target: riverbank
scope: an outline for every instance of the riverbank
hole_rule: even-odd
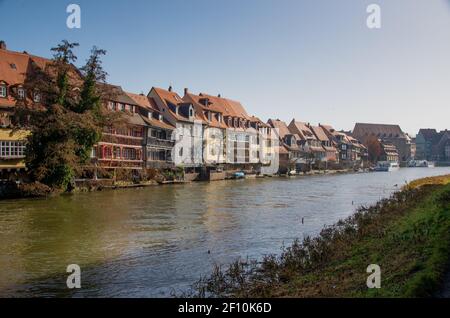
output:
[[[424,297],[435,296],[443,284],[448,267],[450,251],[450,175],[440,177],[428,178],[415,181],[406,186],[389,199],[385,199],[370,207],[361,207],[355,214],[348,218],[322,230],[318,237],[296,242],[283,250],[280,256],[268,255],[260,262],[246,260],[233,263],[226,269],[216,267],[211,276],[204,278],[195,284],[189,296],[254,297]],[[378,264],[381,269],[381,289],[369,289],[366,284],[368,274],[366,270],[369,264]]]
[[[192,180],[188,178],[181,180],[166,180],[162,178],[139,182],[133,181],[115,181],[111,179],[78,179],[74,181],[70,193],[91,192],[137,188],[141,188],[165,185],[178,184],[185,184],[193,182],[214,182],[218,181],[236,179],[232,177],[210,180]],[[4,182],[0,184],[0,200],[5,199],[39,198],[59,195],[64,192],[52,189],[43,184],[37,182],[33,183]],[[301,173],[294,175],[246,175],[243,179],[265,178],[274,177],[284,177],[293,178],[311,176],[356,173],[352,168],[347,170],[312,170],[306,173]]]

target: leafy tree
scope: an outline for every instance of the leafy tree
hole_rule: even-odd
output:
[[[96,115],[100,115],[101,111],[101,96],[98,91],[98,83],[105,83],[107,74],[103,69],[101,60],[101,56],[106,54],[106,51],[98,48],[94,46],[91,52],[90,58],[88,59],[86,64],[81,70],[84,77],[83,87],[81,93],[81,99],[76,110],[77,112],[82,113],[88,111],[93,111]]]
[[[383,149],[381,144],[377,137],[373,136],[369,136],[366,140],[366,142],[368,153],[369,161],[373,163],[375,163],[379,160],[383,153]]]
[[[73,97],[71,101],[70,91],[71,93],[70,87],[71,85],[69,75],[70,71],[74,69],[73,65],[72,63],[76,62],[77,58],[73,51],[74,48],[80,45],[77,43],[71,43],[64,39],[59,45],[51,49],[54,53],[53,63],[57,71],[56,86],[57,87],[56,100],[49,100],[50,105],[54,104],[58,104],[64,107],[69,109],[73,107],[70,103],[73,99]]]
[[[80,173],[83,168],[88,162],[92,148],[101,138],[102,129],[108,121],[114,121],[114,117],[101,107],[102,97],[106,94],[103,90],[106,86],[98,85],[99,82],[104,82],[107,74],[103,70],[101,64],[101,56],[107,52],[94,47],[86,64],[80,71],[72,64],[78,59],[72,50],[79,44],[63,41],[57,46],[51,50],[55,52],[52,62],[43,68],[37,68],[25,85],[41,92],[45,109],[31,108],[24,104],[18,107],[17,118],[31,130],[26,149],[26,165],[33,179],[60,190],[70,190],[72,181],[75,175]]]
[[[108,85],[102,85],[106,82],[107,73],[103,70],[101,58],[107,52],[94,46],[90,56],[86,63],[81,69],[83,77],[83,82],[79,102],[74,111],[80,114],[86,114],[89,118],[88,123],[92,123],[92,125],[79,127],[75,131],[75,138],[79,147],[77,151],[77,155],[80,159],[80,164],[85,164],[89,158],[89,155],[93,147],[101,138],[102,127],[110,120],[101,106],[102,102],[102,97],[107,89]]]

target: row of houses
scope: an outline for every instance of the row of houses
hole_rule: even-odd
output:
[[[101,141],[92,150],[92,166],[109,170],[126,169],[136,172],[143,169],[165,169],[182,168],[186,174],[197,176],[201,174],[214,178],[224,177],[224,172],[243,171],[250,173],[275,173],[278,158],[275,153],[276,139],[271,127],[256,117],[248,114],[244,107],[239,102],[223,97],[205,93],[194,94],[185,89],[182,97],[171,88],[165,89],[153,87],[146,95],[126,92],[119,85],[101,84],[110,92],[104,103],[109,110],[122,113],[125,124],[104,127]],[[5,43],[0,41],[0,170],[3,178],[11,172],[22,172],[25,168],[24,158],[25,152],[25,139],[29,132],[14,126],[14,113],[18,103],[25,102],[33,107],[42,107],[40,93],[26,84],[38,69],[44,69],[52,64],[50,60],[21,52],[7,50]]]
[[[416,153],[415,157],[419,160],[425,160],[432,161],[444,164],[450,165],[450,131],[446,129],[446,130],[438,132],[436,129],[420,129],[415,139],[416,147]]]
[[[363,168],[368,158],[367,148],[349,133],[335,130],[332,126],[320,124],[316,126],[293,119],[287,126],[286,122],[276,119],[269,119],[268,124],[275,129],[279,140],[279,152],[280,172],[283,173],[294,171],[299,172],[309,170],[313,168],[323,169],[334,168]]]
[[[339,131],[328,125],[322,124],[314,125],[294,119],[288,124],[278,119],[270,119],[266,122],[248,113],[240,102],[222,96],[202,92],[194,94],[186,88],[181,96],[170,87],[166,89],[152,87],[146,95],[127,92],[117,85],[103,84],[112,92],[104,102],[104,106],[113,111],[122,113],[125,120],[125,125],[104,127],[101,141],[93,148],[91,166],[110,171],[125,169],[137,173],[145,169],[182,169],[185,175],[192,179],[199,177],[214,179],[225,178],[227,174],[239,171],[255,174],[269,174],[307,171],[313,169],[353,168],[358,169],[367,165],[369,137],[374,137],[380,144],[386,161],[399,161],[411,157],[411,139],[395,125],[356,124],[354,132]],[[52,61],[26,53],[7,50],[4,41],[0,43],[0,178],[4,178],[12,172],[23,172],[25,168],[24,160],[25,138],[30,132],[14,128],[13,117],[17,103],[24,100],[36,107],[42,107],[40,93],[27,86],[26,82],[36,69],[43,69]]]
[[[275,164],[271,127],[255,117],[248,114],[240,103],[220,96],[214,96],[204,93],[194,94],[185,89],[183,98],[170,87],[166,89],[153,87],[147,95],[125,92],[120,86],[114,86],[114,98],[107,101],[107,107],[113,111],[123,111],[127,126],[119,129],[106,126],[101,140],[94,149],[92,159],[101,167],[107,169],[124,168],[138,170],[143,168],[152,169],[160,169],[183,168],[185,174],[195,178],[201,175],[210,178],[225,178],[225,172],[242,171],[249,173],[269,173],[269,168]]]

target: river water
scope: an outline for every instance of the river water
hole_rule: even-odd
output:
[[[294,239],[317,235],[322,228],[352,214],[358,206],[371,204],[399,189],[407,181],[427,176],[450,174],[450,168],[406,168],[395,172],[241,180],[154,187],[69,195],[46,199],[0,201],[0,296],[91,297],[166,297],[186,289],[201,276],[209,273],[214,264],[227,264],[240,257],[261,258],[264,254],[279,253],[282,246],[290,244]],[[66,285],[66,269],[68,264],[78,264],[81,268],[81,289],[69,290]]]

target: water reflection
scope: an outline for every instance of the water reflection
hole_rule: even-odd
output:
[[[425,176],[450,173],[450,168],[402,169],[398,172],[314,177],[291,179],[278,178],[205,183],[80,194],[43,200],[0,201],[0,296],[107,296],[138,297],[167,296],[172,288],[182,289],[210,271],[213,264],[226,264],[239,257],[260,257],[265,254],[278,253],[281,246],[308,235],[316,235],[324,225],[331,224],[353,213],[357,206],[370,204],[398,189],[406,181]],[[76,292],[65,289],[66,266],[73,263],[82,267],[82,289]]]

